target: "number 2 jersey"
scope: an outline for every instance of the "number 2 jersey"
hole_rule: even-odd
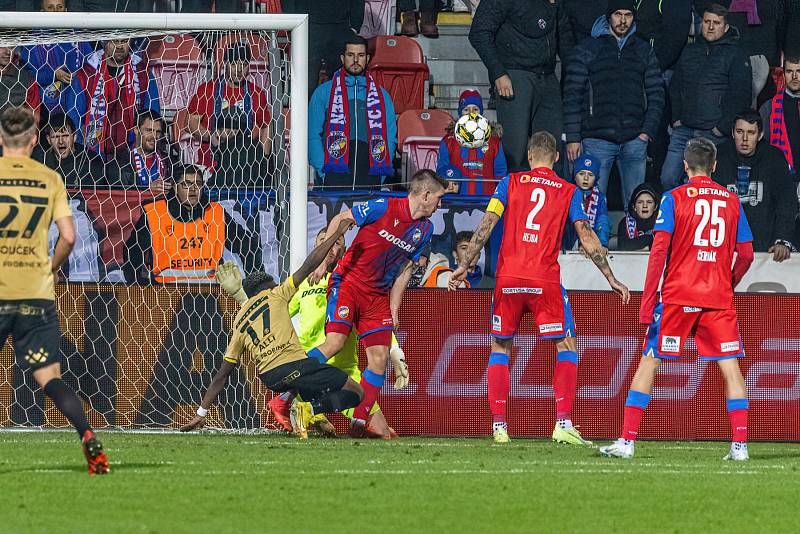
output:
[[[6,157],[0,157],[0,300],[55,299],[54,284],[48,245],[48,233],[52,221],[72,215],[63,181],[59,174],[45,166],[27,157]]]
[[[508,277],[560,284],[560,270],[558,259],[567,217],[572,223],[589,218],[584,212],[582,195],[576,186],[560,178],[553,170],[540,167],[530,171],[513,173],[500,181],[486,210],[504,218],[503,235],[496,272],[497,278]]]
[[[753,238],[738,196],[705,176],[692,177],[689,182],[666,193],[662,197],[659,214],[654,227],[654,232],[662,231],[672,234],[662,288],[661,299],[663,303],[714,309],[729,309],[733,307],[732,265],[736,243],[750,242]]]
[[[345,283],[352,283],[384,293],[390,290],[402,266],[409,260],[416,262],[430,242],[433,231],[433,225],[428,218],[412,220],[408,198],[393,198],[389,197],[371,200],[352,209],[352,213],[359,228],[357,235],[333,273],[333,278]]]

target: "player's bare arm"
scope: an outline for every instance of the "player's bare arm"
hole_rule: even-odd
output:
[[[395,280],[390,293],[390,307],[395,329],[399,327],[399,308],[402,301],[403,294],[408,285],[413,270],[411,261],[408,261],[403,267]]]
[[[588,221],[582,220],[575,223],[575,228],[582,246],[588,256],[606,278],[611,288],[620,295],[623,303],[627,304],[630,299],[629,289],[623,284],[616,279],[606,257],[606,250],[602,245],[599,239]]]
[[[298,285],[323,263],[327,256],[329,251],[334,247],[339,239],[355,222],[350,211],[338,215],[333,219],[326,233],[326,239],[318,246],[314,248],[298,271],[293,274],[293,281]],[[350,215],[348,216],[339,217],[344,214]]]
[[[237,365],[224,360],[219,370],[214,376],[212,381],[202,399],[200,406],[201,410],[207,411],[215,401],[226,384],[229,376]],[[187,432],[196,429],[202,428],[206,422],[206,417],[198,414],[188,423],[179,429],[182,432]]]
[[[481,251],[490,237],[494,228],[500,219],[500,216],[491,212],[486,212],[475,231],[466,251],[466,262],[458,266],[451,276],[448,286],[448,290],[456,290],[466,278],[469,268],[472,267],[479,256]]]
[[[54,221],[59,232],[59,237],[56,243],[52,259],[52,271],[55,272],[66,262],[74,246],[76,238],[74,222],[72,216],[62,217]]]

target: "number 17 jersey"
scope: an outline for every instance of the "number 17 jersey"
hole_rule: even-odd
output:
[[[508,277],[560,284],[560,271],[558,260],[566,220],[573,222],[588,219],[583,207],[582,196],[576,186],[560,178],[553,170],[539,167],[530,171],[513,173],[506,177],[499,183],[486,211],[504,218],[503,235],[496,272],[497,277]]]

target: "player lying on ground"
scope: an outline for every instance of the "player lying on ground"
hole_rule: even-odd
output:
[[[752,235],[738,196],[709,179],[716,167],[716,148],[712,142],[702,137],[689,141],[684,152],[684,167],[689,182],[664,194],[654,229],[654,240],[650,255],[639,317],[641,323],[649,325],[640,362],[625,402],[622,436],[612,444],[599,449],[604,456],[633,458],[640,422],[651,397],[654,378],[662,359],[678,360],[686,338],[694,332],[699,358],[717,362],[724,380],[728,414],[732,430],[732,442],[727,460],[748,460],[747,427],[748,403],[745,383],[736,360],[744,356],[733,301],[733,290],[753,262]],[[660,301],[656,304],[658,286],[664,274]]]
[[[392,335],[398,324],[398,313],[402,297],[411,275],[411,263],[418,263],[423,251],[430,241],[433,230],[429,217],[437,210],[448,183],[429,170],[421,170],[413,175],[408,185],[408,196],[404,198],[379,198],[336,215],[329,225],[326,235],[333,231],[342,221],[348,221],[359,226],[359,230],[349,249],[330,277],[326,321],[326,337],[324,343],[309,351],[309,356],[323,362],[342,350],[352,330],[356,331],[366,351],[368,363],[361,380],[365,398],[353,412],[350,434],[359,438],[367,433],[367,419],[384,382]]]
[[[605,256],[605,250],[590,225],[584,211],[582,194],[575,185],[560,179],[552,169],[559,156],[555,138],[547,132],[540,131],[533,134],[528,144],[528,160],[532,171],[512,173],[500,182],[473,237],[463,260],[451,277],[449,288],[454,291],[466,277],[467,271],[477,260],[495,225],[504,217],[503,237],[498,259],[492,310],[492,341],[487,373],[489,402],[493,421],[493,437],[496,444],[510,442],[507,430],[507,399],[510,387],[509,359],[513,346],[513,338],[524,315],[529,312],[534,315],[540,339],[552,339],[557,352],[553,383],[556,407],[556,422],[552,436],[553,441],[582,445],[591,445],[572,424],[571,413],[576,392],[578,357],[574,322],[568,296],[560,282],[559,252],[567,219],[575,226],[582,248],[626,304],[629,300],[629,289],[615,278]]]
[[[242,290],[248,297],[234,319],[231,338],[221,367],[212,380],[192,421],[180,429],[185,432],[205,425],[208,410],[224,387],[230,374],[245,350],[255,359],[259,377],[266,387],[276,393],[297,390],[310,403],[296,403],[292,409],[311,410],[310,414],[291,414],[298,419],[307,420],[314,414],[339,411],[357,406],[363,397],[363,389],[341,370],[308,357],[301,347],[288,313],[288,303],[297,290],[296,280],[304,280],[325,258],[331,248],[351,225],[351,221],[343,221],[324,242],[313,250],[301,267],[282,284],[276,285],[271,276],[261,272],[250,275],[244,282]]]
[[[56,172],[31,159],[30,155],[37,142],[36,123],[33,112],[26,108],[8,107],[0,115],[0,139],[4,154],[0,161],[0,247],[6,252],[0,267],[0,350],[10,334],[14,342],[14,351],[18,364],[24,369],[31,369],[33,379],[76,429],[81,439],[90,475],[109,473],[109,464],[101,442],[89,425],[81,402],[76,393],[61,379],[60,360],[60,330],[55,303],[54,275],[68,258],[75,241],[75,228],[63,180]],[[48,255],[48,234],[51,222],[55,222],[59,235],[52,259]]]

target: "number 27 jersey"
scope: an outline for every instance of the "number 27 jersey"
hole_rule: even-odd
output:
[[[560,271],[558,260],[566,219],[573,223],[582,220],[589,220],[583,209],[582,196],[576,186],[562,179],[549,168],[537,168],[530,171],[512,173],[499,183],[486,210],[504,218],[503,235],[496,273],[498,277],[508,277],[560,284]]]
[[[663,231],[671,234],[671,241],[662,290],[662,299],[664,303],[715,309],[729,309],[733,307],[732,266],[736,243],[750,242],[753,238],[738,196],[706,177],[692,177],[689,182],[666,193],[662,198],[659,214],[653,232]]]

